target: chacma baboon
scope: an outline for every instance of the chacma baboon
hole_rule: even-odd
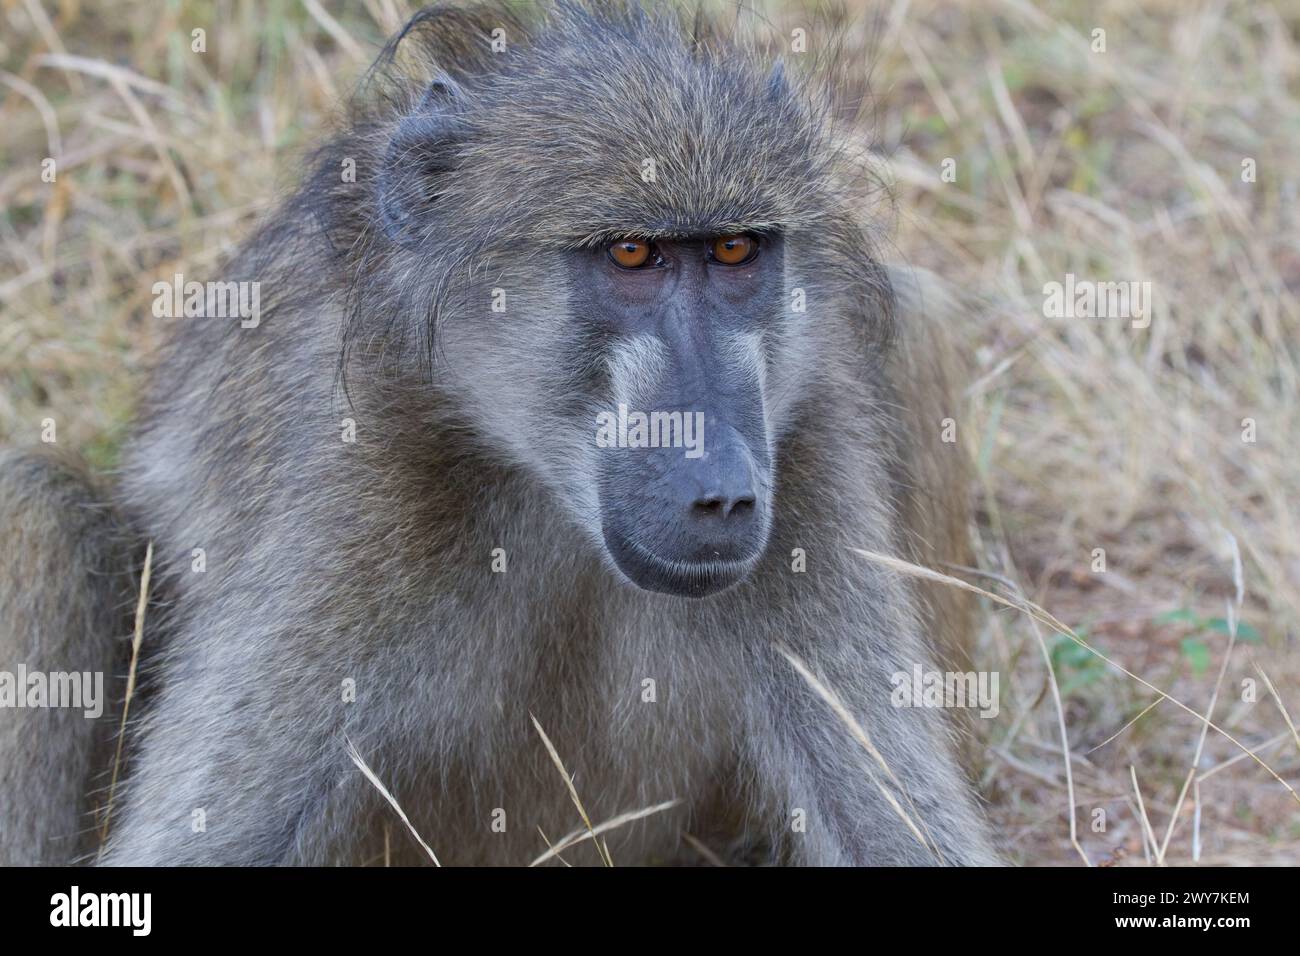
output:
[[[130,629],[131,586],[146,540],[155,547],[141,682],[102,861],[115,864],[357,863],[424,854],[349,755],[354,747],[443,863],[525,863],[580,823],[533,718],[554,744],[593,823],[674,800],[676,805],[603,834],[615,863],[682,860],[685,833],[722,852],[800,864],[986,863],[994,858],[944,714],[890,705],[890,675],[932,660],[945,629],[964,627],[956,602],[930,597],[850,549],[965,561],[958,451],[939,437],[946,406],[932,331],[882,265],[862,201],[862,156],[813,71],[776,61],[731,29],[614,2],[586,2],[519,14],[502,5],[430,9],[414,17],[368,76],[345,128],[321,149],[303,186],[234,259],[222,280],[260,283],[260,322],[180,317],[149,386],[108,513],[62,464],[9,457],[3,481],[3,660],[49,669],[98,666]],[[6,713],[3,854],[22,861],[96,849],[107,769],[74,790],[92,760],[89,730],[19,740]],[[789,658],[794,657],[845,703],[880,754],[874,758]],[[598,861],[590,841],[564,852],[570,862]]]

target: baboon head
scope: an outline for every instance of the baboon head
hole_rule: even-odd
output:
[[[835,146],[826,104],[810,83],[747,45],[694,32],[669,15],[603,5],[562,7],[529,24],[486,8],[448,21],[435,12],[406,31],[424,50],[429,69],[397,118],[384,127],[375,216],[384,247],[385,306],[430,330],[433,385],[461,426],[488,452],[539,477],[624,578],[643,589],[700,597],[736,584],[755,566],[767,544],[781,443],[829,352],[847,347],[825,315],[887,290],[863,232],[846,208],[842,148]]]

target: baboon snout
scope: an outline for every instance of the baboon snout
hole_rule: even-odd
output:
[[[719,538],[743,534],[743,524],[754,521],[758,485],[754,461],[743,441],[732,429],[720,449],[694,463],[697,467],[684,467],[672,489],[677,499],[676,507],[685,511],[687,521],[694,522],[704,535]]]
[[[616,566],[631,582],[644,589],[685,596],[700,597],[720,591],[742,580],[759,560],[765,548],[769,524],[769,468],[765,453],[760,460],[740,432],[724,424],[708,429],[699,457],[685,457],[680,449],[662,448],[611,456],[606,463],[601,488],[601,519],[605,544]]]

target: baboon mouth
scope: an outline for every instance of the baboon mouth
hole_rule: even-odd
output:
[[[644,590],[692,598],[702,598],[728,589],[747,577],[761,558],[762,546],[751,554],[737,559],[684,560],[661,557],[636,542],[606,531],[604,536],[607,549],[617,568],[632,584]]]

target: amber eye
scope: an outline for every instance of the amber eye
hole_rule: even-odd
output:
[[[718,262],[728,265],[738,265],[747,262],[757,254],[758,248],[758,241],[750,236],[745,235],[721,236],[713,242],[711,249],[712,258]]]
[[[651,254],[651,243],[634,239],[623,239],[609,246],[609,257],[619,266],[626,269],[635,269],[645,265]]]

